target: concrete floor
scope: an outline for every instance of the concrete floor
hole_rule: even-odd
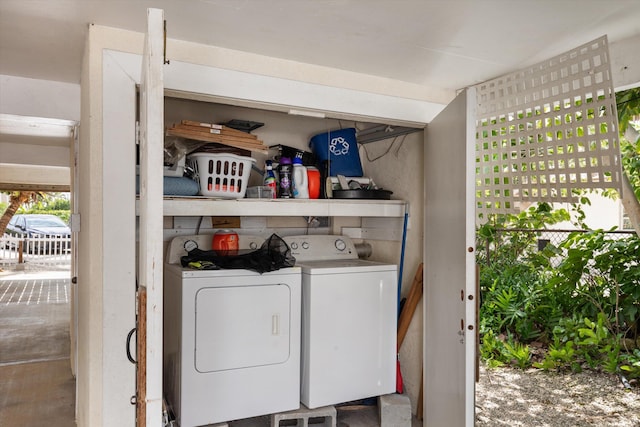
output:
[[[71,373],[69,357],[69,277],[69,272],[39,273],[11,272],[0,272],[0,379],[0,426],[59,427],[70,427],[75,425],[75,381]]]

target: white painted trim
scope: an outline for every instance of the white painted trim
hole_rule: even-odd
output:
[[[43,137],[71,139],[73,130],[77,124],[77,121],[36,117],[8,114],[0,114],[0,135],[14,135]]]
[[[136,86],[132,79],[118,67],[117,63],[107,55],[103,55],[103,92],[101,161],[102,165],[102,230],[103,286],[101,290],[103,305],[101,324],[102,330],[102,361],[103,425],[134,427],[135,423],[135,407],[128,402],[127,398],[136,394],[136,367],[128,361],[124,349],[124,340],[129,332],[135,325],[135,186],[135,153],[134,148],[136,101]],[[83,232],[89,231],[83,227]]]
[[[359,120],[422,127],[440,112],[444,106],[436,103],[365,92],[248,73],[182,62],[173,60],[164,71],[164,85],[167,90],[187,98],[200,99],[207,97],[212,101],[287,112],[292,109],[297,110],[302,109],[310,113],[323,114],[329,118],[354,118]],[[139,81],[140,55],[111,50],[112,54],[127,71],[131,75]]]
[[[476,117],[477,101],[475,88],[467,88],[466,93],[466,148],[465,168],[466,172],[465,219],[466,256],[465,263],[466,280],[465,287],[465,321],[466,325],[465,356],[465,426],[470,427],[475,426],[475,380],[476,376],[475,369],[477,328],[479,327],[476,323],[476,300],[480,296],[476,294],[475,261],[475,187],[476,183],[474,170],[476,152],[475,147]]]
[[[163,81],[163,52],[164,36],[163,27],[164,15],[161,9],[148,9],[148,26],[141,72],[140,145],[140,244],[139,263],[140,286],[146,288],[147,294],[146,319],[146,427],[162,427],[163,371],[163,245],[162,239],[163,227],[162,203],[163,199],[164,98]]]
[[[53,166],[31,165],[18,164],[0,163],[0,188],[15,189],[9,187],[16,186],[28,186],[45,189],[56,189],[50,191],[69,191],[70,183],[70,168],[62,166]]]
[[[202,197],[172,197],[166,199],[163,204],[163,215],[168,216],[211,216],[212,211],[217,216],[264,216],[268,214],[269,217],[310,216],[372,217],[403,217],[406,202],[401,200],[380,200],[310,199],[258,199],[246,198],[234,200],[215,199]],[[139,203],[137,203],[137,213],[141,212]]]

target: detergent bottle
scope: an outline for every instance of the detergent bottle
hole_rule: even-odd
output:
[[[293,197],[292,192],[292,168],[291,159],[286,157],[281,157],[279,167],[279,191],[278,198],[289,198]]]
[[[303,165],[301,158],[295,157],[293,160],[293,192],[294,198],[309,199],[307,168]]]

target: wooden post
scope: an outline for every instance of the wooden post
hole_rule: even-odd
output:
[[[423,264],[421,263],[418,267],[414,277],[414,279],[408,295],[400,315],[398,323],[398,351],[399,351],[409,327],[416,308],[423,294]]]
[[[413,282],[399,318],[398,325],[397,350],[399,355],[401,346],[407,333],[416,308],[423,295],[423,262],[418,267],[416,273],[415,273]],[[416,417],[421,420],[423,416],[423,385],[424,381],[422,373],[420,383],[420,390],[416,410]]]
[[[137,427],[146,426],[146,337],[146,310],[147,296],[145,288],[139,288],[138,293],[138,303],[137,336],[136,340],[137,354],[137,369],[136,374],[137,382],[136,405],[136,415]]]

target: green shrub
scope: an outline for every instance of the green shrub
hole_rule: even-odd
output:
[[[640,349],[635,349],[630,353],[622,354],[620,357],[622,364],[619,369],[624,373],[630,378],[640,378]]]
[[[558,220],[564,215],[553,215],[544,208],[530,210],[518,216],[505,216],[478,230],[478,246],[490,249],[478,252],[477,261],[480,266],[480,314],[481,356],[489,366],[513,365],[523,369],[532,366],[543,369],[566,369],[576,372],[586,367],[624,375],[631,378],[640,378],[640,352],[637,348],[640,318],[640,239],[636,236],[615,240],[602,230],[571,233],[565,241],[555,246],[551,244],[539,251],[536,245],[537,235],[528,231],[527,221],[537,225]],[[541,356],[538,351],[533,357],[528,342],[547,348]],[[519,226],[521,231],[510,233],[499,233],[500,228]]]
[[[504,339],[499,336],[496,336],[492,330],[485,330],[481,335],[481,339],[480,350],[482,359],[486,362],[489,367],[493,368],[503,366],[507,364],[516,366],[522,369],[531,366],[531,352],[529,346],[515,341],[510,337]]]
[[[598,318],[599,314],[605,315],[604,323],[612,334],[620,333],[637,338],[637,328],[640,321],[640,269],[637,264],[640,257],[640,239],[636,236],[618,240],[609,239],[601,229],[587,233],[573,233],[561,246],[565,258],[556,269],[550,280],[550,284],[557,294],[560,302],[566,312],[589,318]]]

